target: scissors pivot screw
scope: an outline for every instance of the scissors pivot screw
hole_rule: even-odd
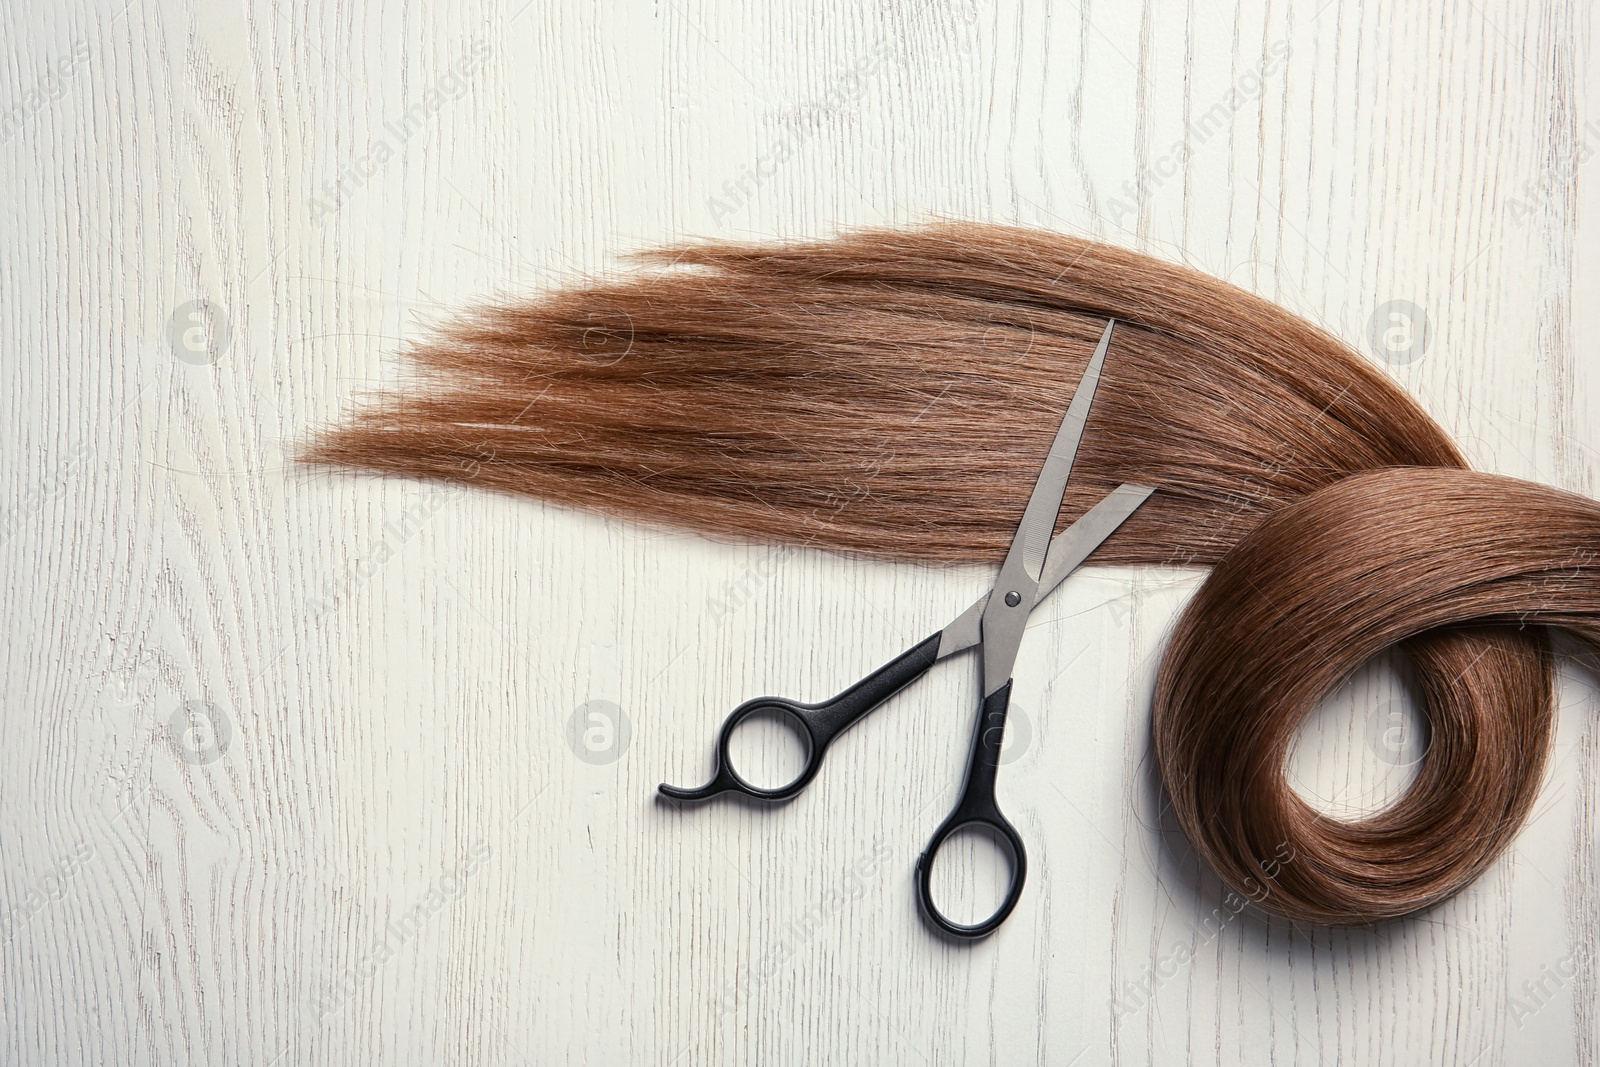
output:
[[[1021,600],[1020,592],[1015,591],[1009,591],[1005,597],[1005,604],[1010,607],[1015,607],[1019,605]]]

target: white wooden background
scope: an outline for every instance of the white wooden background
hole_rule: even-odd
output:
[[[909,872],[958,782],[975,695],[970,661],[936,672],[842,741],[811,791],[779,811],[724,804],[682,812],[651,798],[657,781],[699,782],[722,714],[758,693],[824,697],[940,624],[981,589],[989,568],[945,572],[711,543],[488,494],[294,468],[288,450],[366,389],[396,380],[400,344],[439,310],[614,265],[626,249],[687,235],[780,236],[952,214],[1083,232],[1184,260],[1265,294],[1367,349],[1489,469],[1600,493],[1599,204],[1600,90],[1590,64],[1595,28],[1583,0],[1144,1],[811,0],[194,3],[165,0],[6,1],[0,15],[0,412],[4,649],[0,685],[0,1060],[7,1064],[306,1063],[1600,1063],[1600,745],[1594,677],[1569,668],[1548,790],[1512,854],[1448,904],[1374,929],[1305,929],[1232,908],[1162,811],[1147,748],[1148,701],[1164,633],[1199,577],[1195,573],[1085,571],[1051,600],[1025,644],[1015,699],[1025,714],[1000,789],[1034,861],[1025,900],[998,936],[970,948],[933,940],[916,918]],[[1405,781],[1407,710],[1382,664],[1326,704],[1293,767],[1300,788],[1331,808],[1369,808]]]

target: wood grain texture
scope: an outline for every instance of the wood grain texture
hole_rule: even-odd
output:
[[[285,459],[295,441],[401,371],[394,354],[422,322],[462,302],[612,268],[630,248],[675,237],[799,235],[953,214],[1085,233],[1178,259],[1261,292],[1366,349],[1489,469],[1600,493],[1596,26],[1580,0],[1347,3],[894,0],[874,5],[725,0],[182,4],[165,0],[77,0],[0,10],[0,343],[5,653],[0,696],[0,1063],[1032,1063],[1069,1064],[1600,1063],[1600,734],[1594,676],[1569,669],[1547,793],[1512,854],[1446,905],[1371,929],[1310,929],[1239,912],[1164,815],[1148,752],[1148,702],[1165,632],[1199,577],[1167,571],[1088,571],[1066,584],[1028,634],[1014,697],[1030,729],[1001,775],[1002,803],[1030,844],[1028,894],[1000,936],[968,948],[933,941],[916,918],[910,868],[957,786],[974,695],[971,663],[935,672],[843,740],[809,793],[776,811],[656,804],[654,784],[698,780],[720,715],[756,693],[820,698],[927,634],[982,588],[987,569],[941,571],[702,541],[528,503],[412,482],[305,472]],[[1379,664],[1327,701],[1292,768],[1306,794],[1333,806],[1377,804],[1407,773],[1386,731],[1410,721],[1395,673]]]

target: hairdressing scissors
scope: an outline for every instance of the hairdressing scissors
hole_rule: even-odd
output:
[[[916,866],[916,891],[923,916],[937,929],[955,937],[980,938],[998,929],[1019,901],[1026,874],[1026,854],[1021,837],[999,809],[994,788],[1011,693],[1013,669],[1029,612],[1144,503],[1154,490],[1129,483],[1116,488],[1059,535],[1051,537],[1115,324],[1109,321],[1080,380],[1037,479],[1025,511],[994,586],[951,623],[830,700],[815,705],[763,696],[743,703],[726,718],[718,737],[712,780],[698,789],[659,785],[660,794],[676,800],[702,801],[729,790],[761,801],[787,801],[802,791],[816,776],[827,748],[839,735],[938,662],[976,645],[982,648],[981,701],[963,785],[956,806],[931,837]],[[947,918],[933,902],[931,878],[934,856],[954,834],[971,826],[989,829],[1009,854],[1011,873],[1007,893],[994,913],[979,923],[958,923]],[[732,765],[730,745],[737,726],[757,714],[776,714],[790,722],[807,748],[799,776],[779,788],[765,788],[746,781]]]

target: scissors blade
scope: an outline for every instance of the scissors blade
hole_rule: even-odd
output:
[[[1027,618],[1032,608],[1052,533],[1115,326],[1115,320],[1109,321],[1082,375],[1037,478],[1028,503],[994,587],[996,594],[986,605],[981,620],[983,651],[983,690],[985,699],[1009,681]]]
[[[1016,536],[1028,574],[1037,581],[1040,577],[1041,569],[1088,415],[1097,389],[1101,370],[1115,328],[1115,319],[1107,323],[1100,340],[1083,373],[1038,476]]]
[[[1050,544],[1034,599],[1034,606],[1040,603],[1074,571],[1147,500],[1154,490],[1148,487],[1127,483],[1115,489],[1054,538]],[[936,659],[942,659],[977,645],[981,639],[981,619],[991,594],[985,593],[941,632],[941,640]]]

